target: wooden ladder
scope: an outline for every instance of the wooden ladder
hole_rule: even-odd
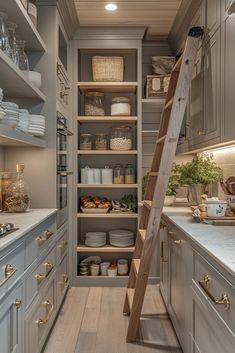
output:
[[[140,317],[148,279],[154,247],[156,243],[157,236],[159,232],[161,216],[168,184],[168,182],[175,156],[178,140],[187,102],[192,77],[200,40],[203,34],[203,30],[199,27],[194,27],[190,31],[186,41],[184,52],[173,68],[171,75],[168,92],[164,108],[162,114],[158,138],[157,138],[151,170],[148,181],[140,221],[140,228],[138,232],[136,242],[130,273],[123,312],[126,315],[130,316],[127,337],[127,342],[135,341],[137,337]]]

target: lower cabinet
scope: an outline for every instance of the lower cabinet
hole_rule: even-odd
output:
[[[59,306],[62,300],[63,300],[65,293],[68,287],[68,283],[69,279],[68,274],[68,255],[66,255],[61,263],[58,267],[57,272],[57,278],[56,276],[57,284],[57,303]]]
[[[167,227],[162,221],[160,232],[160,247],[161,251],[160,260],[160,287],[162,295],[166,304],[169,304],[170,300],[170,267],[169,246],[169,241]]]
[[[20,285],[11,291],[7,296],[0,304],[0,338],[1,336],[0,345],[0,352],[5,353],[23,353],[23,347],[22,330],[23,326],[22,324],[23,320],[22,307],[22,285]]]

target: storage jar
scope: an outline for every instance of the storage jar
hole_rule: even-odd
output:
[[[111,115],[114,116],[129,116],[131,115],[131,111],[130,100],[128,97],[115,97],[112,99],[111,110]]]
[[[101,170],[102,178],[102,184],[113,184],[113,169],[110,168],[107,166]]]
[[[92,135],[90,134],[81,134],[80,137],[80,150],[92,150]]]
[[[100,265],[95,263],[92,263],[90,266],[90,272],[91,276],[98,276],[100,271]]]
[[[107,150],[108,148],[108,139],[106,134],[104,133],[97,133],[95,136],[95,149],[98,150]]]
[[[121,126],[119,127],[114,127],[111,129],[110,148],[112,150],[122,151],[131,150],[132,148],[132,131],[130,127],[126,126]]]
[[[124,259],[119,259],[117,263],[117,271],[118,275],[127,275],[129,271],[128,260]]]
[[[102,262],[100,266],[101,270],[101,274],[102,276],[106,276],[108,275],[108,271],[107,271],[110,266],[110,262]]]
[[[135,184],[135,178],[136,180],[135,174],[135,170],[133,165],[132,164],[128,164],[125,168],[125,184]]]
[[[4,172],[0,173],[0,212],[2,212],[6,210],[5,207],[5,202],[6,194],[8,191],[8,189],[15,180],[15,174],[13,173],[7,172]]]
[[[104,94],[105,93],[99,92],[87,92],[85,95],[85,116],[104,116],[105,114]]]
[[[116,166],[115,164],[114,171],[114,184],[124,184],[124,169],[122,165],[118,164]]]

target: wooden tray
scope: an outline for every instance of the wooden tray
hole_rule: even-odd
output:
[[[194,219],[196,219],[203,222],[214,225],[229,226],[235,226],[235,217],[200,217],[194,216],[192,215]]]

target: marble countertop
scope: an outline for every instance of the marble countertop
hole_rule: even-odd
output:
[[[58,211],[55,209],[32,209],[27,212],[23,213],[0,213],[0,223],[13,223],[15,228],[19,228],[18,230],[13,232],[2,238],[0,238],[0,252],[5,248],[10,245],[14,242],[19,239],[38,225],[49,217]]]
[[[212,257],[227,271],[235,278],[235,226],[221,226],[211,225],[200,223],[196,223],[193,219],[191,215],[191,210],[187,207],[164,207],[163,214],[173,223],[180,229],[194,242],[199,246],[207,253]]]

